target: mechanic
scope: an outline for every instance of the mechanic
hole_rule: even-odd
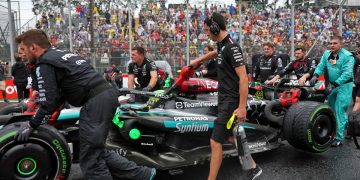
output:
[[[360,61],[360,44],[359,42],[357,49],[358,50],[353,53],[353,56],[355,56],[355,63],[356,61],[354,68],[354,82],[355,86],[353,90],[353,98],[354,102],[355,102],[353,107],[353,111],[359,111],[360,109]]]
[[[351,53],[342,47],[342,37],[338,36],[335,36],[330,39],[329,46],[330,50],[326,50],[322,56],[319,64],[316,68],[313,77],[310,81],[310,85],[314,85],[317,81],[317,79],[320,75],[324,74],[325,78],[329,81],[327,85],[326,90],[329,94],[327,98],[329,106],[335,111],[337,123],[337,127],[336,138],[331,147],[337,147],[342,145],[342,141],[344,137],[343,133],[345,125],[348,121],[347,110],[351,101],[352,97],[353,83],[353,71],[355,60]]]
[[[15,55],[15,59],[16,63],[12,66],[11,70],[11,74],[13,77],[15,87],[16,86],[18,98],[18,102],[22,101],[25,98],[29,98],[30,91],[28,86],[28,78],[30,74],[30,73],[28,70],[28,69],[23,61],[23,58],[17,52]]]
[[[267,42],[263,44],[263,48],[264,54],[255,59],[252,60],[253,66],[253,80],[255,81],[259,81],[263,84],[268,78],[278,74],[283,68],[283,61],[280,57],[280,56],[275,55],[274,51],[274,47],[273,43],[269,42]]]
[[[296,76],[298,80],[298,84],[302,86],[304,85],[307,79],[311,79],[316,67],[316,60],[311,60],[310,58],[306,57],[305,58],[306,53],[306,49],[304,46],[300,45],[295,48],[295,54],[296,60],[291,62],[273,78],[270,80],[265,81],[265,84],[270,85],[274,85],[277,80],[284,76],[284,75],[289,74],[294,71]]]
[[[232,40],[226,30],[226,20],[220,13],[213,13],[211,17],[206,18],[204,22],[204,29],[210,39],[217,42],[217,51],[213,51],[202,56],[190,62],[190,66],[195,66],[200,63],[217,57],[217,80],[219,81],[218,88],[218,118],[215,120],[214,127],[210,141],[211,149],[211,153],[210,170],[208,180],[215,180],[218,174],[218,172],[222,163],[222,146],[227,140],[234,144],[234,137],[231,136],[232,130],[226,128],[226,123],[234,113],[237,116],[238,122],[243,122],[246,118],[246,109],[248,90],[248,79],[245,67],[246,63],[244,60],[241,48]],[[248,161],[242,164],[243,169],[248,171],[248,175],[250,179],[254,179],[262,173],[262,169],[256,165],[250,154],[250,158],[247,158]],[[243,148],[244,144],[237,146]]]
[[[208,61],[205,67],[205,69],[197,72],[194,74],[198,77],[205,77],[216,80],[217,75],[216,64],[216,59],[212,59]],[[212,51],[214,51],[214,47],[211,45],[209,44],[205,46],[204,50],[204,54],[206,54]]]
[[[135,88],[135,78],[137,78],[137,82],[139,83],[139,87],[136,88],[145,91],[151,91],[159,89],[157,73],[157,69],[155,64],[153,61],[149,60],[145,57],[145,52],[144,48],[138,46],[134,48],[133,48],[131,52],[131,56],[132,62],[129,64],[128,69],[128,88]]]
[[[16,141],[20,142],[24,142],[28,140],[31,133],[41,125],[47,122],[54,111],[62,102],[62,99],[66,99],[72,105],[78,107],[82,106],[80,113],[79,123],[80,153],[80,166],[86,179],[112,179],[116,177],[122,178],[145,179],[151,179],[156,175],[156,170],[146,167],[141,167],[114,152],[105,151],[105,142],[109,129],[110,124],[118,104],[117,97],[119,93],[106,82],[99,73],[96,72],[89,62],[76,54],[66,51],[51,48],[51,45],[46,34],[41,30],[33,29],[25,32],[16,38],[16,42],[18,43],[21,50],[25,55],[30,64],[35,66],[35,69],[39,92],[39,109],[33,117],[28,123],[22,124],[15,136]]]
[[[106,68],[104,72],[103,76],[107,81],[110,84],[114,87],[119,89],[122,88],[122,73],[119,67],[113,66],[113,64],[110,68]]]

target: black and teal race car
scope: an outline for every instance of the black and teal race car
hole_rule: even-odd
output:
[[[129,89],[120,89],[119,106],[112,120],[113,124],[110,130],[106,143],[107,150],[115,152],[139,164],[157,168],[163,170],[168,170],[172,175],[181,172],[181,168],[198,164],[208,161],[211,153],[209,141],[217,114],[217,99],[190,99],[178,96],[181,84],[191,76],[194,70],[190,67],[185,67],[176,81],[170,88],[160,92],[146,92]],[[14,136],[22,123],[27,120],[30,115],[12,115],[0,116],[0,179],[67,179],[71,168],[71,161],[76,161],[78,156],[78,127],[79,109],[70,109],[54,115],[49,125],[43,125],[30,136],[30,140],[25,143],[18,143],[14,141]],[[309,152],[318,153],[326,151],[330,146],[335,136],[336,124],[334,113],[327,104],[311,101],[300,101],[293,104],[289,107],[283,107],[268,100],[258,99],[250,95],[247,104],[247,120],[239,124],[245,128],[248,143],[251,153],[256,153],[278,148],[285,139],[295,147]],[[223,157],[237,156],[237,150],[235,146],[226,142],[223,146]],[[148,102],[128,104],[128,94],[148,98]],[[266,108],[274,118],[268,118],[269,113],[264,113]],[[267,107],[271,103],[271,108]],[[288,95],[288,92],[282,95]]]

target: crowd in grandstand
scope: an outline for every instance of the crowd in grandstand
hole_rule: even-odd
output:
[[[180,5],[166,7],[150,2],[141,5],[141,9],[137,17],[132,22],[133,34],[132,38],[135,45],[146,46],[148,55],[170,59],[172,66],[181,67],[186,61],[186,16],[185,7]],[[261,47],[262,42],[269,41],[278,45],[280,53],[289,53],[291,31],[291,11],[289,7],[280,7],[276,9],[271,6],[262,7],[254,6],[243,6],[242,13],[244,50],[246,55],[258,50],[254,47]],[[100,48],[100,53],[109,53],[129,48],[128,23],[128,10],[123,6],[97,1],[93,10],[95,27],[94,36],[96,48]],[[298,7],[295,13],[295,42],[302,42],[310,47],[319,36],[319,43],[326,43],[331,35],[338,32],[338,12],[337,7],[319,8]],[[220,12],[226,17],[228,31],[234,40],[239,41],[239,25],[238,6],[210,4],[204,7],[190,6],[190,21],[190,57],[196,57],[203,53],[203,48],[209,43],[206,34],[202,31],[204,19],[212,12]],[[89,28],[88,5],[80,0],[73,8],[72,25],[72,35],[73,47],[81,50],[82,55],[88,55],[91,38]],[[37,28],[46,29],[51,38],[51,43],[58,47],[69,47],[67,24],[68,19],[60,11],[51,10],[43,13],[42,17],[37,24]],[[360,15],[357,9],[344,9],[343,36],[348,46],[354,46],[355,40],[360,38]]]

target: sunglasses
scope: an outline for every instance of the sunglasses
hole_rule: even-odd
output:
[[[333,43],[327,43],[330,45],[334,45],[339,44],[335,42]]]

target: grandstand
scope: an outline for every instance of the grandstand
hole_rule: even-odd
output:
[[[137,8],[132,15],[133,20],[130,27],[129,22],[129,7],[126,3],[118,3],[121,1],[111,1],[95,0],[94,8],[90,10],[88,0],[72,1],[71,8],[72,33],[69,34],[68,4],[62,8],[52,8],[40,11],[36,23],[36,27],[45,30],[48,34],[53,45],[59,48],[69,49],[70,43],[69,39],[71,36],[73,49],[83,56],[92,60],[97,69],[101,71],[112,62],[124,67],[129,58],[130,39],[132,45],[140,45],[145,47],[149,58],[155,60],[163,60],[168,61],[174,71],[185,65],[187,61],[186,56],[187,50],[186,43],[187,35],[190,39],[189,46],[190,60],[203,54],[203,47],[210,42],[202,31],[204,18],[213,12],[222,12],[228,21],[228,33],[239,43],[239,15],[238,6],[234,1],[228,0],[224,1],[216,0],[189,0],[189,35],[186,34],[186,5],[181,4],[185,1],[176,0],[168,1],[138,1]],[[290,54],[291,46],[291,8],[285,3],[280,6],[273,3],[264,4],[259,1],[242,1],[242,34],[243,52],[248,60],[256,53],[261,52],[261,44],[266,41],[270,41],[276,44],[277,53],[284,54]],[[310,48],[317,41],[310,54],[313,57],[320,57],[330,36],[338,34],[339,16],[338,6],[323,3],[320,7],[315,0],[314,3],[306,6],[296,6],[295,11],[295,43],[301,43]],[[346,42],[345,47],[351,50],[359,40],[360,34],[360,12],[358,0],[353,1],[349,0],[343,10],[343,36]],[[88,15],[90,11],[94,13],[94,36],[91,37],[89,25],[90,19]],[[95,46],[91,48],[92,37],[95,42]],[[129,38],[129,26],[132,30]]]

